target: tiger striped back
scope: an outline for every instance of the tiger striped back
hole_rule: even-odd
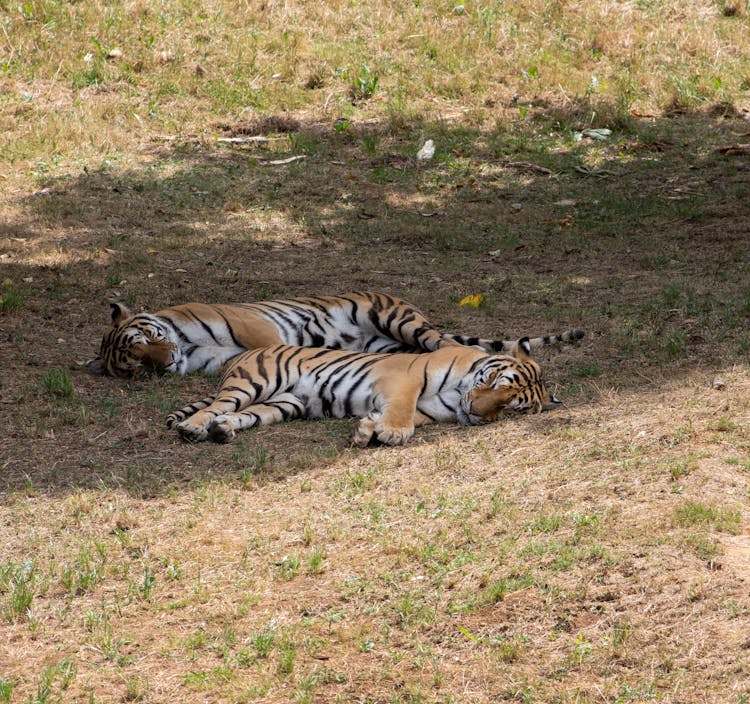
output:
[[[111,303],[112,322],[100,345],[99,355],[88,364],[90,371],[122,377],[136,376],[150,370],[180,374],[198,371],[217,374],[228,360],[247,350],[279,343],[371,352],[417,352],[432,351],[447,345],[474,346],[492,353],[510,353],[516,341],[442,333],[408,302],[382,293],[361,292],[337,296],[304,297],[243,304],[215,304],[189,303],[166,308],[154,314],[142,313],[133,315],[123,304]],[[558,335],[548,335],[530,340],[531,348],[580,339],[585,334],[579,330],[570,330]]]

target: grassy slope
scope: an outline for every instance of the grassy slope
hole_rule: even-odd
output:
[[[0,287],[0,405],[7,430],[0,441],[3,502],[0,508],[0,701],[121,701],[593,702],[598,701],[747,702],[750,554],[748,535],[750,289],[747,252],[748,154],[723,148],[748,142],[748,20],[741,4],[642,2],[482,4],[426,3],[277,3],[239,9],[235,3],[110,3],[2,3]],[[386,289],[414,301],[446,328],[483,334],[535,334],[579,325],[591,333],[582,346],[542,354],[545,369],[568,410],[479,429],[425,428],[407,448],[355,451],[348,447],[349,422],[301,423],[249,433],[231,447],[186,447],[161,426],[169,409],[205,394],[212,382],[198,377],[126,383],[86,376],[79,364],[95,352],[110,297],[151,309],[186,300],[237,300],[361,288]],[[216,137],[258,135],[271,141],[237,147],[216,143]],[[419,165],[412,157],[428,136],[437,143],[435,160]],[[475,311],[455,307],[462,295],[482,291],[487,302]],[[590,125],[614,130],[605,142],[575,135]],[[281,168],[262,161],[293,154],[307,159]]]

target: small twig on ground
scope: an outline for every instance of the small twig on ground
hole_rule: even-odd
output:
[[[299,161],[308,157],[305,155],[297,155],[285,159],[271,160],[262,160],[258,162],[262,165],[271,165],[269,166],[285,165]]]
[[[222,143],[234,144],[257,143],[263,143],[271,141],[269,137],[259,136],[239,137],[221,137],[217,138],[217,142]]]

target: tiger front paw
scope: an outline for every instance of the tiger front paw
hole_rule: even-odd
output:
[[[414,435],[414,426],[401,428],[382,425],[375,429],[378,441],[386,445],[403,445]]]
[[[176,425],[176,429],[181,438],[187,442],[196,443],[204,441],[208,436],[208,432],[205,427],[191,423],[187,420]]]
[[[208,431],[211,440],[218,443],[227,443],[232,441],[236,436],[236,424],[228,416],[218,416],[211,424]]]

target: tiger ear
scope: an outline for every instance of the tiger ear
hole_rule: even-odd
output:
[[[124,304],[112,302],[114,303],[110,303],[111,323],[114,326],[120,325],[123,321],[132,316],[132,314]]]
[[[129,311],[127,306],[122,303],[109,303],[109,311],[112,316],[112,325],[118,325],[134,315]]]
[[[512,355],[523,362],[531,356],[531,349],[530,342],[528,337],[523,337],[518,340],[515,345],[513,350]]]

